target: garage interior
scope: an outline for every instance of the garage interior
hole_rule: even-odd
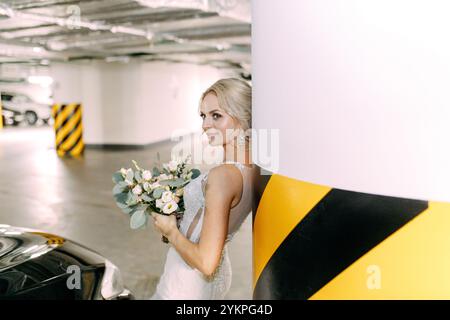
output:
[[[168,245],[164,244],[151,226],[141,230],[130,230],[128,217],[117,208],[112,196],[112,174],[122,167],[131,167],[131,159],[150,167],[159,153],[163,162],[168,161],[175,142],[170,140],[174,132],[201,133],[201,120],[197,111],[200,95],[210,85],[221,78],[236,77],[251,81],[251,19],[250,0],[193,0],[187,1],[151,0],[41,0],[7,0],[0,3],[0,91],[2,95],[2,128],[0,132],[0,154],[2,183],[0,187],[0,224],[36,229],[62,236],[80,243],[102,254],[119,267],[126,285],[138,299],[147,299],[152,295],[162,271]],[[55,148],[55,135],[51,113],[52,104],[82,104],[82,116],[84,152],[80,157],[59,157]],[[229,246],[230,256],[233,267],[233,281],[227,299],[251,299],[252,293],[252,224],[250,215]]]

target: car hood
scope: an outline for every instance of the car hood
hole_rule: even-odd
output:
[[[8,226],[10,225],[0,225],[0,272],[40,256],[47,253],[64,244],[65,239],[51,234],[45,233],[30,229]]]

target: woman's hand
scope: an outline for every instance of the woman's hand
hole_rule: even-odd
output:
[[[174,231],[178,230],[176,216],[172,214],[173,215],[168,215],[168,216],[155,213],[151,213],[154,221],[154,226],[158,232],[159,232],[168,239]]]

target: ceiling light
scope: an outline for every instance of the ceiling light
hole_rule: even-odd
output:
[[[31,84],[35,84],[40,85],[46,87],[52,85],[53,81],[54,81],[52,77],[48,76],[29,76],[27,79],[27,81]]]
[[[47,44],[50,49],[56,51],[61,51],[67,49],[67,45],[65,43],[58,41],[51,41]]]

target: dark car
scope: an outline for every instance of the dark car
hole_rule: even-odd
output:
[[[40,300],[48,299],[67,300],[105,300],[134,299],[133,295],[123,285],[119,269],[109,261],[99,254],[84,246],[56,235],[29,229],[0,225],[0,299],[7,300],[13,299]]]

